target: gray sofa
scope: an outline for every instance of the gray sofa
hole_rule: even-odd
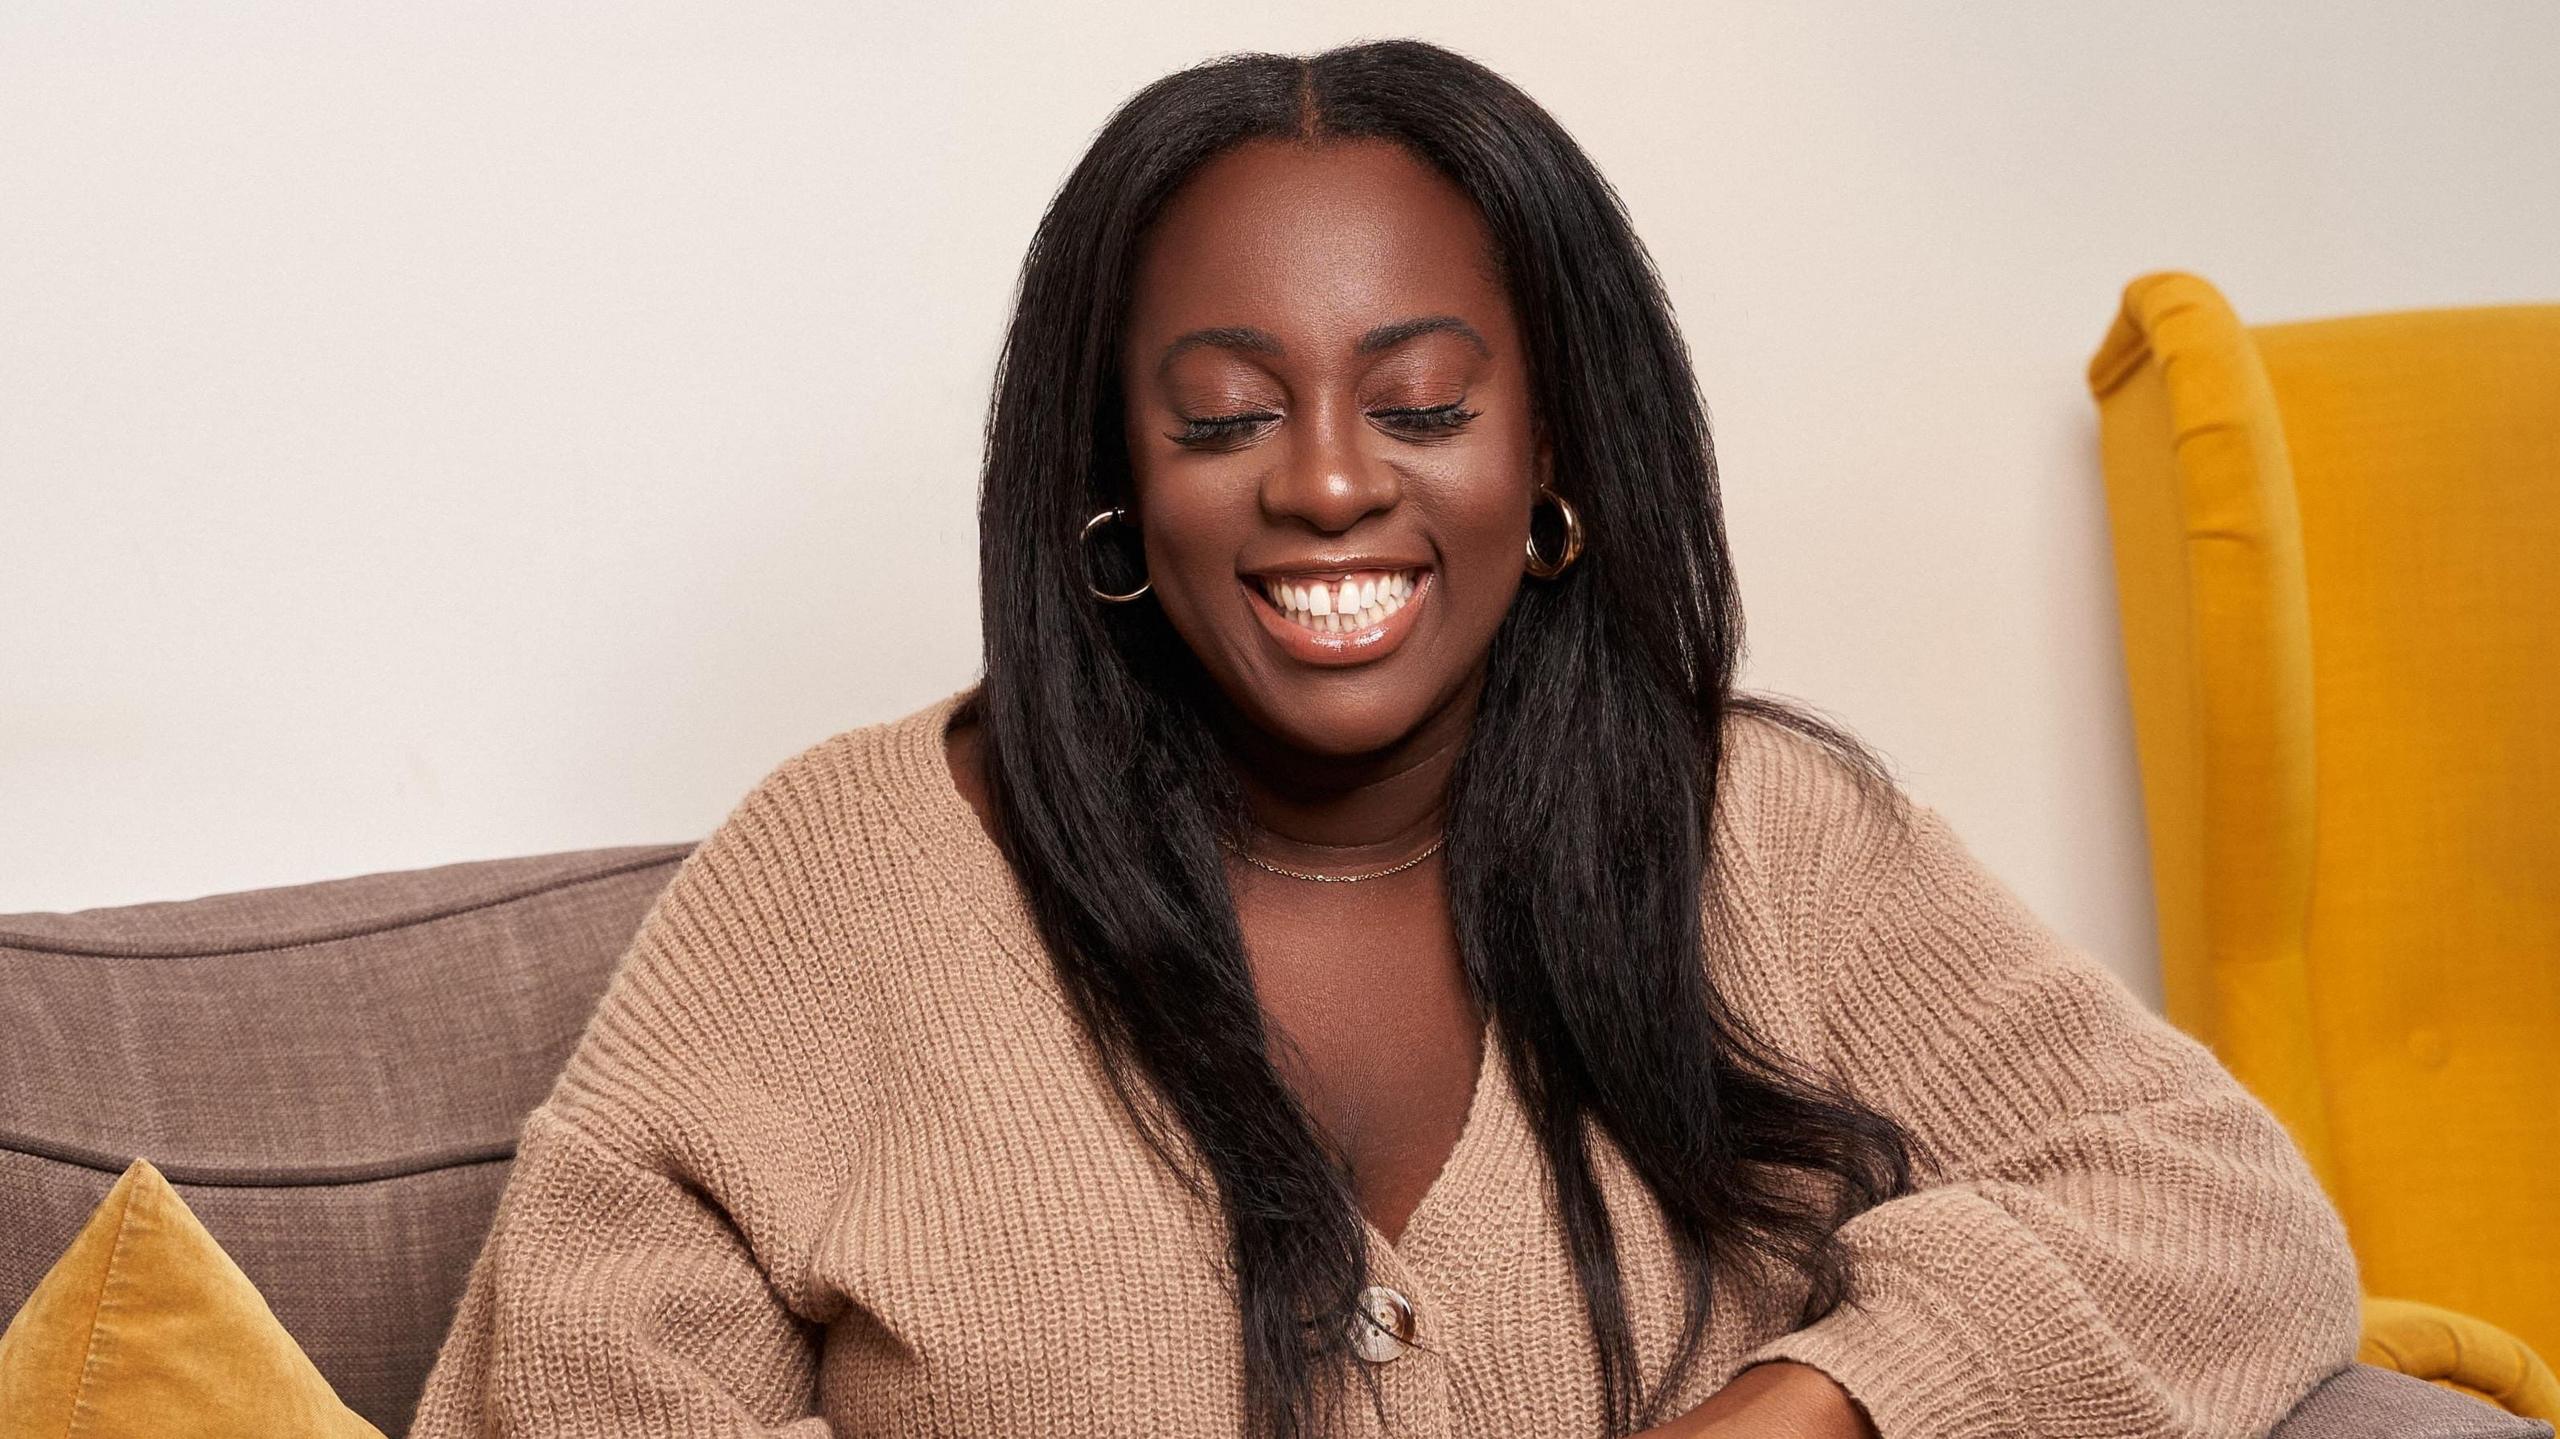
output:
[[[524,1116],[547,1092],[641,918],[691,846],[667,844],[471,863],[190,900],[69,913],[0,916],[0,1315],[13,1314],[133,1157],[150,1158],[229,1252],[349,1406],[390,1435],[402,1435],[497,1200]],[[2382,1370],[2355,1365],[2319,1388],[2277,1432],[2287,1439],[2509,1439],[2552,1434],[2473,1400]]]

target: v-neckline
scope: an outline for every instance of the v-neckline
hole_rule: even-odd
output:
[[[1081,1044],[1091,1045],[1061,985],[1014,872],[951,775],[946,736],[951,716],[978,688],[973,684],[931,703],[901,723],[887,754],[897,786],[919,802],[888,806],[923,850],[949,861],[926,868],[968,908],[1039,989],[1065,1012]],[[1489,1014],[1481,1028],[1474,1086],[1460,1132],[1396,1237],[1391,1241],[1374,1219],[1356,1205],[1371,1250],[1388,1274],[1405,1275],[1418,1250],[1428,1251],[1436,1227],[1451,1223],[1481,1179],[1485,1162],[1481,1157],[1497,1104],[1508,1098],[1508,1080],[1497,1018]],[[1186,1153],[1198,1158],[1187,1134],[1176,1136]]]
[[[1360,1211],[1372,1248],[1398,1256],[1413,1248],[1417,1229],[1436,1216],[1437,1210],[1454,1204],[1473,1178],[1471,1140],[1487,1127],[1494,1089],[1503,1066],[1497,1018],[1489,1013],[1479,1030],[1479,1053],[1471,1093],[1458,1134],[1395,1237],[1391,1239],[1364,1208]]]

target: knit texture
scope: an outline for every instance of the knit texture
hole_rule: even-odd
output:
[[[1244,1378],[1222,1217],[1159,1162],[1119,1105],[1065,998],[1013,877],[949,778],[942,742],[956,694],[901,719],[842,732],[777,766],[683,864],[643,922],[562,1075],[525,1124],[519,1156],[416,1415],[415,1436],[1151,1436],[1240,1434]],[[1725,1283],[1683,1409],[1750,1363],[1782,1357],[1822,1367],[1867,1406],[1883,1436],[2258,1435],[2355,1352],[2357,1278],[2341,1224],[2281,1128],[2212,1058],[2039,922],[1926,804],[1896,827],[1818,746],[1757,718],[1732,719],[1713,830],[1731,885],[1710,967],[1735,1009],[1769,1044],[1904,1122],[1919,1143],[1919,1188],[1847,1225],[1857,1301],[1799,1328],[1800,1286],[1768,1275]],[[1603,1432],[1597,1363],[1540,1151],[1504,1065],[1489,1047],[1458,1145],[1393,1246],[1373,1233],[1373,1277],[1412,1302],[1416,1347],[1373,1367],[1383,1415],[1354,1387],[1345,1434],[1583,1436]],[[1674,1250],[1648,1192],[1594,1123],[1593,1165],[1618,1227],[1630,1316],[1646,1376],[1663,1372],[1681,1321]]]

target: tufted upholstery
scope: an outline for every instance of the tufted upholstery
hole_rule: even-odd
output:
[[[2411,312],[2249,328],[2205,280],[2171,272],[2136,280],[2092,364],[2171,1017],[2204,1039],[2286,1120],[2345,1214],[2369,1291],[2465,1312],[2428,1323],[2489,1321],[2547,1353],[2560,1351],[2560,625],[2560,304]],[[2531,1353],[2483,1324],[2455,1348],[2525,1356],[2510,1402],[2549,1414],[2560,1395]],[[2367,1320],[2369,1359],[2418,1352],[2412,1312],[2376,1305]]]

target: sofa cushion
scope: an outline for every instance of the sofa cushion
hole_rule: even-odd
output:
[[[2313,1390],[2273,1432],[2271,1439],[2553,1439],[2552,1426],[2523,1418],[2425,1381],[2362,1363],[2349,1366]]]
[[[547,1093],[640,921],[691,846],[669,844],[479,862],[199,899],[78,912],[0,917],[0,979],[9,1035],[0,1059],[0,1314],[17,1310],[135,1157],[150,1159],[257,1289],[347,1405],[386,1433],[403,1433],[501,1189],[524,1117]]]

